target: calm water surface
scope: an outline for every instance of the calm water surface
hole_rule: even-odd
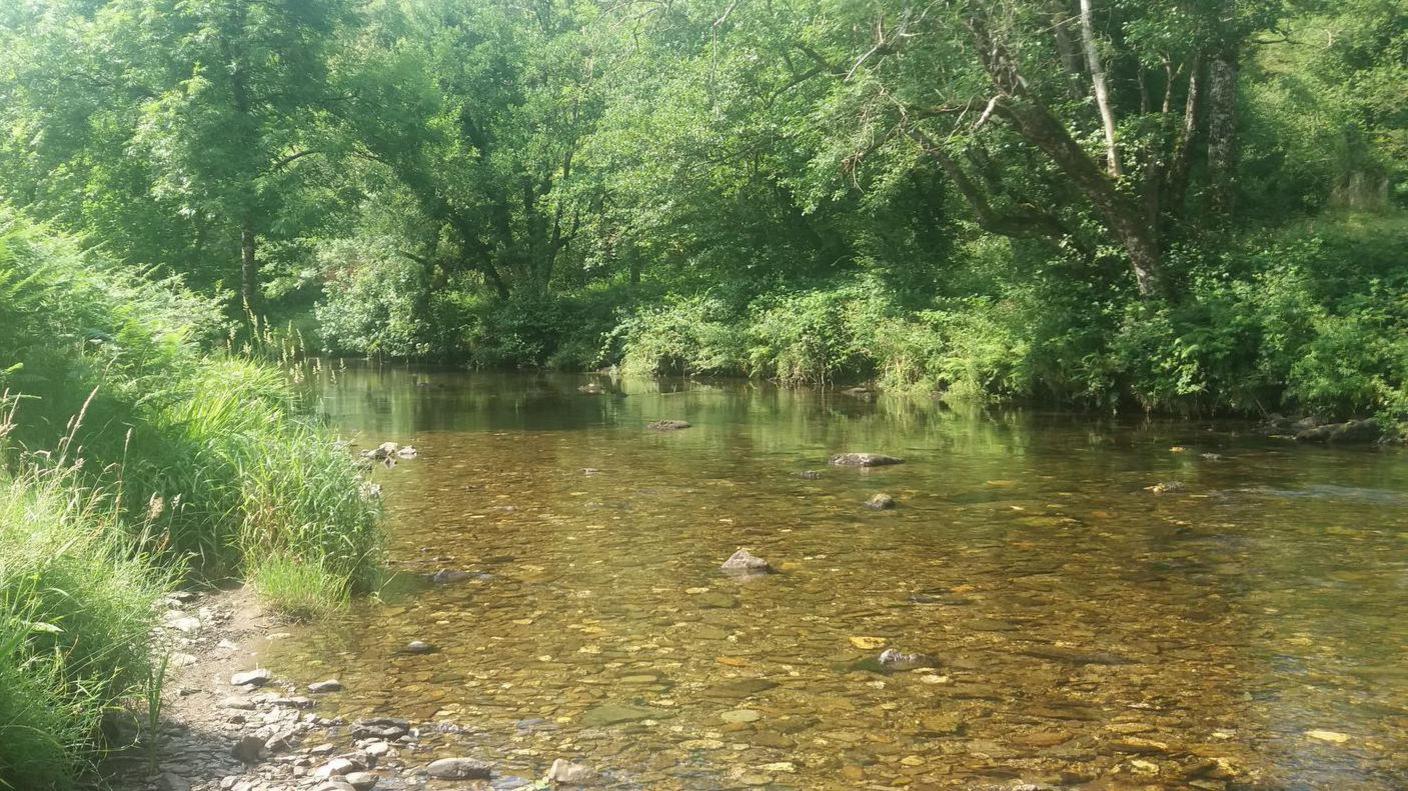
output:
[[[606,787],[652,789],[1008,788],[1023,782],[1092,789],[1405,789],[1408,778],[1408,453],[1307,447],[1253,437],[1228,424],[1116,422],[1029,413],[955,413],[930,404],[732,385],[605,381],[609,395],[579,394],[588,377],[443,373],[385,369],[343,371],[324,385],[324,409],[340,431],[366,445],[388,440],[418,446],[421,458],[379,472],[392,527],[391,556],[399,575],[379,602],[359,606],[348,622],[312,626],[271,647],[264,661],[283,675],[308,681],[335,675],[349,688],[331,704],[338,714],[460,723],[466,732],[433,737],[424,756],[469,755],[492,761],[503,774],[538,777],[556,756],[581,760],[606,773]],[[751,583],[725,578],[717,565],[741,546],[769,560],[783,572]],[[874,645],[931,653],[942,662],[936,670],[882,674]],[[829,453],[866,450],[904,457],[905,465],[867,470],[826,467]],[[474,572],[473,579],[437,587],[423,576],[445,568]],[[873,513],[860,504],[877,491],[897,497],[897,510]],[[693,428],[661,434],[644,427],[655,418],[688,419]],[[401,653],[412,638],[439,646],[432,656]],[[1161,481],[1183,486],[1159,495],[1144,488]]]

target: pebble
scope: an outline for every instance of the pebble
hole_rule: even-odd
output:
[[[435,647],[429,643],[421,640],[413,640],[406,645],[405,650],[407,653],[420,655],[427,654],[434,652]]]

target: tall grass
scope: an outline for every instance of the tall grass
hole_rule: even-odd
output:
[[[288,375],[289,347],[255,324],[234,349],[236,333],[215,306],[180,287],[125,270],[75,241],[24,221],[0,207],[0,394],[0,481],[0,788],[45,790],[72,788],[102,750],[99,726],[106,710],[139,701],[157,678],[149,657],[154,602],[181,573],[200,578],[245,577],[276,607],[300,617],[328,611],[376,582],[380,548],[379,508],[361,495],[361,477],[355,462],[312,417]]]

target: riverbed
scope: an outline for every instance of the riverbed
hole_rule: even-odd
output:
[[[423,757],[470,754],[504,774],[537,778],[556,757],[579,761],[600,773],[600,787],[654,789],[1008,788],[1021,782],[1073,788],[1401,789],[1408,786],[1408,457],[1402,450],[1310,447],[1258,435],[1249,424],[947,408],[935,402],[829,391],[792,391],[743,382],[703,383],[329,366],[323,373],[321,408],[340,432],[367,448],[387,440],[415,446],[419,456],[376,471],[388,513],[391,578],[378,600],[358,605],[346,618],[292,630],[261,658],[278,675],[307,682],[336,676],[348,691],[320,702],[328,714],[455,724]],[[744,546],[780,572],[741,580],[720,573],[718,565]],[[875,661],[883,648],[931,654],[938,666],[894,673]],[[870,468],[828,466],[828,456],[849,450],[891,454],[904,464]],[[891,494],[898,506],[874,511],[863,505],[875,493]],[[650,430],[660,418],[688,421],[684,430]],[[429,642],[432,654],[407,653],[411,640]]]

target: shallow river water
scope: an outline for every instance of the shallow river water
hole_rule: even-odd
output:
[[[367,447],[388,440],[416,445],[421,457],[374,474],[384,488],[396,580],[343,621],[304,628],[267,650],[266,666],[305,682],[336,675],[348,688],[328,708],[346,717],[386,716],[458,723],[467,730],[430,743],[443,754],[482,757],[504,774],[537,777],[559,756],[602,770],[606,787],[652,789],[1010,788],[1025,783],[1081,788],[1408,789],[1408,455],[1400,450],[1313,448],[1256,436],[1238,424],[1120,421],[1027,412],[957,413],[929,403],[729,384],[607,382],[604,396],[578,392],[589,377],[343,370],[323,384],[324,410],[340,431]],[[749,582],[726,578],[717,566],[740,546],[768,560],[782,572]],[[873,661],[883,647],[933,654],[938,668],[887,674]],[[903,457],[905,465],[868,469],[827,467],[830,453],[867,450]],[[471,579],[434,586],[424,576],[444,568],[472,572]],[[895,496],[897,509],[871,512],[861,504],[877,491]],[[685,431],[651,432],[645,423],[666,417],[690,421]],[[403,653],[413,638],[438,646],[432,655]]]

